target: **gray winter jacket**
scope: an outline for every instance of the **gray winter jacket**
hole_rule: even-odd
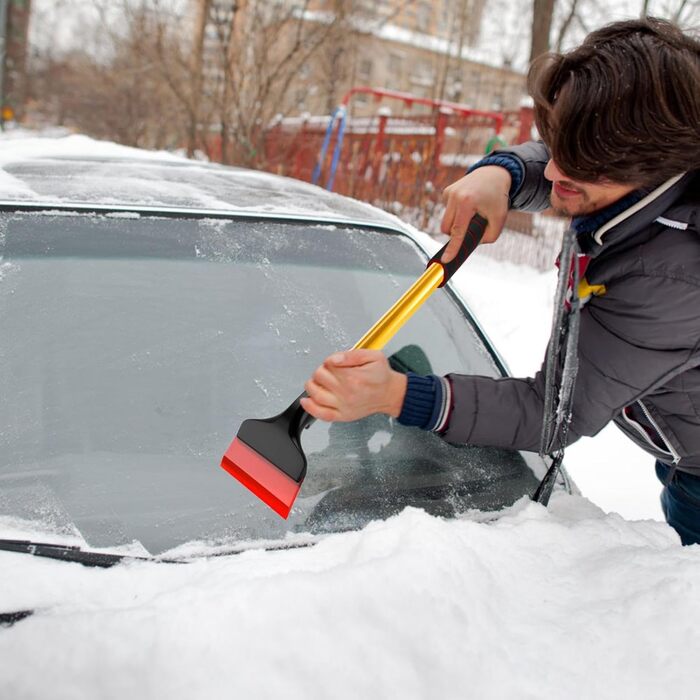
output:
[[[581,310],[578,356],[579,368],[574,397],[572,422],[566,439],[569,444],[582,436],[593,436],[612,420],[636,443],[657,459],[700,477],[700,174],[698,170],[668,181],[580,242],[592,259],[586,271],[586,281],[598,291]],[[526,379],[449,375],[452,409],[442,435],[448,442],[498,446],[538,451],[542,432],[544,377],[541,371],[533,378]],[[512,208],[535,212],[549,206],[550,183],[542,176],[549,155],[542,143],[529,143],[499,152],[518,157],[524,168],[524,180],[512,198]]]

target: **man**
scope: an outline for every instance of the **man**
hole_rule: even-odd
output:
[[[475,211],[490,222],[483,241],[494,242],[501,232],[508,208],[535,211],[551,206],[572,218],[572,233],[582,253],[577,262],[583,278],[578,289],[581,304],[577,357],[578,375],[573,393],[568,431],[556,450],[584,435],[594,436],[611,420],[657,460],[656,471],[663,484],[662,503],[667,520],[679,533],[683,544],[700,543],[700,170],[700,43],[669,23],[652,18],[612,24],[590,34],[580,47],[566,54],[545,56],[531,67],[528,81],[535,104],[535,121],[543,141],[497,151],[473,167],[468,174],[445,190],[446,209],[441,230],[452,237],[443,260],[453,258]],[[324,421],[349,421],[382,411],[402,423],[437,432],[450,442],[538,450],[542,435],[546,379],[544,370],[531,379],[481,377],[451,374],[446,377],[403,375],[392,370],[380,352],[359,349],[331,355],[306,384],[305,410]],[[557,382],[562,370],[562,358],[555,357],[554,365]]]

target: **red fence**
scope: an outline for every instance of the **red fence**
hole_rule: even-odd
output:
[[[315,168],[317,183],[334,191],[367,201],[394,212],[424,229],[437,231],[436,220],[440,215],[442,189],[463,175],[468,167],[499,143],[517,143],[529,138],[532,122],[532,110],[528,108],[509,113],[474,110],[460,104],[420,97],[407,93],[358,86],[346,94],[338,111],[323,160],[318,161],[329,127],[329,116],[280,119],[266,131],[263,152],[258,164],[261,169],[313,182]],[[352,100],[373,100],[378,108],[372,117],[348,117]],[[525,216],[514,220],[516,229],[531,233],[531,217]],[[393,104],[391,110],[386,107],[386,102]],[[337,149],[339,137],[343,143]]]

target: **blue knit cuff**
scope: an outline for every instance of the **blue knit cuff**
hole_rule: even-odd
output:
[[[421,376],[408,371],[407,376],[407,388],[401,413],[398,418],[398,422],[404,425],[417,427],[427,430],[432,429],[442,412],[444,390],[442,381],[435,375]]]
[[[494,154],[487,156],[473,165],[468,169],[467,174],[472,172],[476,169],[484,166],[493,165],[499,166],[505,168],[511,174],[511,184],[509,192],[509,202],[512,202],[513,198],[517,195],[524,180],[524,166],[521,160],[515,155],[494,153]]]

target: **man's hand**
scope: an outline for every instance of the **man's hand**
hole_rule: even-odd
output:
[[[360,349],[336,353],[327,358],[306,383],[305,387],[308,397],[301,400],[302,408],[316,418],[325,421],[354,421],[375,413],[383,413],[396,417],[401,413],[408,380],[405,375],[390,368],[387,358],[379,351],[375,350]]]
[[[501,233],[508,212],[511,175],[506,169],[499,166],[485,166],[477,169],[445,188],[443,197],[446,207],[441,224],[441,232],[450,235],[451,239],[442,257],[442,262],[448,262],[455,257],[465,236],[468,224],[477,211],[489,221],[482,242],[487,243],[494,242]]]

